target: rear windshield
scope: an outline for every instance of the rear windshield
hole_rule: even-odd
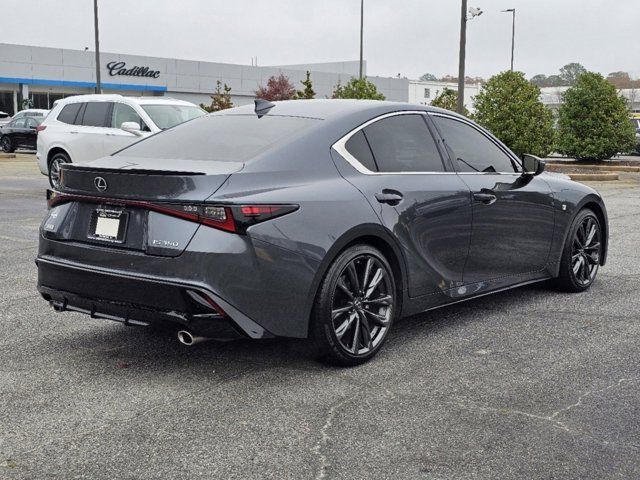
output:
[[[279,142],[286,139],[320,121],[316,119],[267,115],[261,118],[254,115],[215,115],[196,119],[157,134],[118,153],[125,156],[149,158],[189,160],[205,160],[231,162],[244,162],[262,153]]]

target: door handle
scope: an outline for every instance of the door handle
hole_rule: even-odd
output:
[[[393,206],[398,205],[403,199],[403,195],[399,192],[392,190],[385,189],[380,193],[376,193],[375,196],[376,200],[380,203],[384,203]]]
[[[71,134],[77,134],[80,132],[76,131],[70,131]]]
[[[474,200],[478,201],[487,205],[491,205],[497,201],[497,198],[495,194],[487,191],[483,191],[483,192],[474,193],[473,196]]]

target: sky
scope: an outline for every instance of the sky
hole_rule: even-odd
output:
[[[259,65],[278,65],[359,59],[360,0],[99,0],[101,51],[229,63],[248,64],[257,55]],[[487,77],[509,68],[511,45],[511,14],[499,12],[507,8],[516,8],[515,68],[529,77],[539,73],[556,74],[561,66],[574,61],[604,74],[614,71],[628,71],[636,79],[640,74],[640,36],[637,31],[640,18],[640,0],[469,0],[469,6],[480,7],[484,13],[467,24],[467,75]],[[460,0],[365,0],[364,54],[369,75],[418,77],[427,71],[438,76],[457,74],[459,37]],[[93,0],[0,0],[1,13],[0,42],[76,49],[93,48]]]

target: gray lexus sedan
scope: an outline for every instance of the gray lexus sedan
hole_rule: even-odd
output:
[[[175,329],[181,343],[192,344],[204,338],[309,338],[320,359],[344,365],[360,364],[377,354],[398,318],[509,288],[546,280],[569,292],[588,290],[606,259],[608,235],[607,213],[598,192],[558,174],[544,173],[544,161],[526,154],[521,160],[491,134],[469,120],[450,111],[400,103],[348,100],[303,100],[271,103],[259,100],[253,105],[227,110],[195,119],[150,137],[112,155],[84,165],[70,164],[62,166],[60,190],[48,192],[49,211],[41,226],[38,258],[38,292],[58,311],[74,311],[127,324]]]

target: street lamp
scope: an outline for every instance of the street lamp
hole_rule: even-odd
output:
[[[469,14],[467,14],[467,0],[461,0],[461,19],[460,40],[459,61],[458,84],[458,88],[457,109],[458,113],[463,114],[464,112],[464,92],[465,70],[466,42],[466,26],[468,21],[479,16],[483,13],[481,9],[473,7],[469,8]]]
[[[101,81],[100,68],[99,39],[98,16],[98,0],[94,0],[94,22],[95,44],[95,55],[96,77],[96,82],[95,93],[99,94],[102,90]]]
[[[360,47],[359,70],[359,79],[362,80],[363,78],[363,37],[364,15],[364,0],[361,0],[361,7],[360,38]]]
[[[514,8],[510,8],[512,9],[508,9],[501,11],[504,13],[512,13],[512,35],[511,56],[511,71],[515,70],[514,69],[514,57],[515,35],[515,21],[516,9]]]

